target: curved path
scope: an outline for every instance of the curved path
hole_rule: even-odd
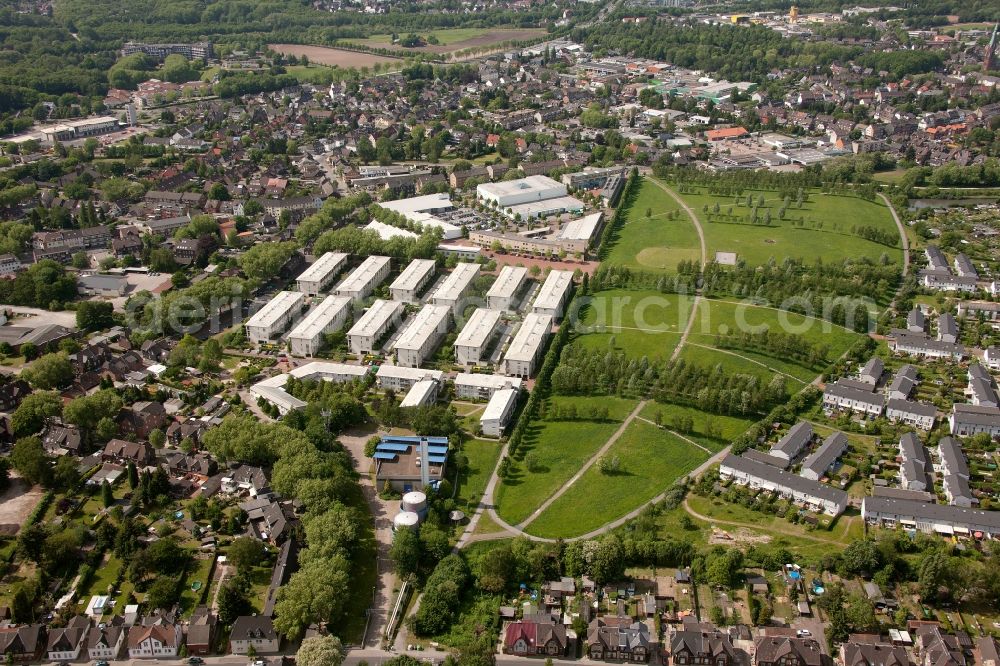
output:
[[[684,498],[683,505],[685,511],[693,517],[706,523],[753,529],[760,529],[760,525],[756,523],[749,523],[722,519],[718,519],[701,514],[690,507],[688,498]],[[820,537],[800,531],[788,531],[771,528],[766,529],[786,536],[823,543],[842,545],[843,540],[831,539]],[[840,520],[853,521],[853,517],[842,516]]]
[[[899,217],[894,207],[886,196],[878,192],[877,196],[885,203],[889,210],[900,234],[903,252],[903,278],[908,274],[910,265],[910,252],[909,241],[905,231],[905,227]]]

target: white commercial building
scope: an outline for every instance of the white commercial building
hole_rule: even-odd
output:
[[[340,283],[335,290],[337,295],[350,297],[356,300],[362,300],[368,297],[374,290],[390,273],[391,259],[385,256],[369,256]]]
[[[255,344],[260,344],[270,342],[278,337],[300,312],[304,303],[304,294],[300,292],[281,291],[244,323],[248,339]]]
[[[519,390],[514,388],[503,388],[494,392],[486,406],[480,420],[481,429],[484,435],[492,437],[500,437],[510,422],[517,405]]]
[[[343,253],[327,252],[320,257],[301,274],[297,278],[298,290],[307,295],[315,296],[326,290],[344,267],[349,255]]]
[[[436,271],[436,262],[431,259],[414,259],[391,284],[389,288],[393,300],[412,303],[418,301],[417,296],[422,288],[430,281]]]
[[[396,326],[400,322],[404,308],[403,302],[395,301],[390,301],[379,299],[358,319],[348,332],[348,340],[351,352],[359,356],[377,351],[376,345],[390,329]]]
[[[345,324],[351,311],[352,300],[347,297],[335,296],[331,295],[326,297],[323,301],[309,312],[290,333],[288,337],[292,354],[300,356],[314,356],[322,346],[322,336],[327,333],[341,329]]]
[[[547,277],[533,303],[532,312],[539,314],[547,314],[557,320],[562,316],[564,307],[571,289],[573,278],[573,272],[564,270],[552,270]]]
[[[508,311],[514,311],[516,303],[516,296],[524,284],[528,273],[527,268],[522,266],[503,266],[496,280],[486,294],[488,308],[495,310]]]
[[[507,350],[502,363],[503,372],[507,375],[528,379],[534,373],[538,363],[543,354],[546,342],[551,334],[553,319],[550,315],[529,313],[524,319]]]
[[[433,404],[436,400],[439,390],[439,382],[433,379],[424,379],[415,383],[409,390],[401,401],[399,406],[403,408],[412,407],[418,407]]]
[[[456,398],[469,399],[487,400],[498,390],[509,388],[520,389],[522,382],[520,378],[478,373],[458,373],[454,380]]]
[[[443,377],[443,372],[439,370],[432,370],[406,367],[394,365],[382,364],[376,373],[376,381],[382,390],[400,391],[409,389],[418,382],[427,379],[441,381]]]
[[[428,304],[423,307],[401,333],[395,343],[396,363],[403,366],[418,367],[433,353],[448,331],[451,312],[450,308],[446,306]]]
[[[480,265],[471,263],[458,263],[452,273],[436,288],[431,297],[431,301],[436,305],[447,306],[457,313],[459,307],[463,298],[480,272]]]
[[[459,333],[454,345],[455,353],[457,362],[464,365],[481,365],[485,363],[483,356],[500,329],[501,321],[501,311],[477,308]]]
[[[438,218],[435,214],[450,211],[454,208],[447,193],[436,193],[427,195],[392,201],[377,203],[382,208],[394,211],[409,221],[420,225],[424,228],[436,228],[441,230],[443,239],[448,240],[462,237],[462,227]]]
[[[504,209],[514,206],[567,196],[568,188],[563,184],[543,175],[534,175],[520,179],[490,183],[484,183],[477,186],[477,198],[489,204],[495,204],[499,208]]]

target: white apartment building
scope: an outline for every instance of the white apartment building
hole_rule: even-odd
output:
[[[487,292],[487,307],[492,310],[497,310],[511,312],[515,310],[516,296],[526,281],[528,272],[527,267],[509,266],[503,266],[496,280]]]
[[[304,294],[300,292],[282,291],[246,321],[245,326],[248,339],[255,344],[261,344],[271,342],[279,338],[281,334],[301,311],[304,304]]]
[[[525,318],[508,348],[501,365],[504,374],[527,379],[534,374],[535,370],[543,355],[546,343],[551,334],[553,319],[550,315],[544,314],[529,313]]]
[[[376,345],[384,336],[387,332],[400,323],[404,309],[403,303],[398,301],[390,301],[378,299],[371,306],[355,323],[348,332],[348,341],[351,352],[358,356],[378,352]]]
[[[517,405],[519,390],[514,388],[503,388],[494,392],[486,406],[480,420],[481,429],[484,435],[491,437],[500,437],[504,432],[509,424]]]
[[[382,364],[376,373],[376,382],[381,390],[392,390],[397,392],[410,389],[415,384],[426,379],[432,379],[439,382],[443,380],[443,371]]]
[[[433,404],[436,401],[439,390],[439,382],[433,379],[428,378],[419,381],[414,384],[405,395],[400,403],[400,408],[417,407]]]
[[[423,307],[401,333],[394,346],[397,364],[410,367],[419,367],[436,349],[448,331],[450,320],[451,310],[448,306],[427,304]]]
[[[350,313],[353,301],[347,297],[331,295],[327,297],[315,307],[293,328],[288,337],[292,354],[299,356],[314,356],[321,349],[324,334],[341,329],[345,324]]]
[[[547,314],[558,320],[562,316],[564,307],[570,293],[573,279],[573,272],[564,270],[552,270],[547,277],[533,303],[532,312],[539,314]]]
[[[326,252],[297,277],[298,290],[306,295],[315,296],[328,289],[347,262],[349,255],[344,253]]]
[[[481,308],[477,308],[459,333],[454,345],[455,353],[457,362],[464,365],[484,365],[488,360],[483,357],[501,328],[501,315],[499,311]]]
[[[487,400],[498,390],[506,388],[520,389],[522,382],[520,378],[498,375],[491,375],[480,373],[458,373],[454,380],[456,398],[464,399]]]
[[[457,312],[463,298],[480,272],[480,265],[470,263],[459,263],[452,272],[437,288],[431,296],[431,300],[435,305],[446,306]]]
[[[384,256],[369,256],[342,281],[336,288],[336,295],[351,297],[356,300],[362,300],[368,297],[381,282],[389,275],[391,264],[391,258]]]
[[[436,261],[429,259],[414,259],[391,284],[389,288],[393,300],[411,303],[417,302],[419,293],[435,274],[436,268]]]

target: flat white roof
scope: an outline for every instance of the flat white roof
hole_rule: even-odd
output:
[[[549,274],[542,286],[533,304],[533,308],[554,309],[558,307],[573,279],[573,272],[565,270],[552,270]]]
[[[481,348],[489,339],[500,323],[501,311],[477,308],[473,313],[459,334],[455,342],[455,346]]]
[[[514,295],[526,278],[528,271],[526,267],[520,266],[504,266],[493,284],[487,293],[487,298],[508,298]]]
[[[381,365],[376,373],[376,377],[380,379],[385,378],[398,378],[408,380],[421,380],[427,378],[439,380],[443,377],[443,372],[439,370],[432,370],[384,364]]]
[[[432,299],[455,300],[461,297],[472,281],[479,273],[481,267],[477,264],[463,262],[457,264],[453,271],[439,286],[432,295]]]
[[[421,349],[423,345],[446,320],[450,316],[451,310],[448,306],[428,304],[421,309],[410,323],[402,332],[394,345],[394,349],[417,350]]]
[[[457,373],[453,382],[457,385],[467,386],[486,389],[499,389],[507,387],[520,388],[522,382],[520,378],[489,374],[477,373]]]
[[[323,331],[328,324],[339,316],[347,309],[351,307],[352,299],[348,297],[329,295],[320,304],[311,310],[301,322],[290,332],[289,337],[311,340]]]
[[[301,292],[281,291],[245,322],[247,327],[262,328],[270,328],[290,311],[294,307],[301,304],[305,297]]]
[[[553,316],[546,314],[528,313],[513,339],[504,358],[505,360],[524,361],[529,361],[533,359],[536,351],[550,332],[553,322]]]
[[[304,271],[298,276],[297,281],[304,282],[321,282],[327,278],[330,274],[340,269],[350,255],[343,253],[327,252],[320,257]]]
[[[509,209],[511,215],[516,215],[520,213],[523,217],[539,214],[546,214],[552,211],[568,211],[581,210],[585,208],[585,204],[574,197],[570,196],[559,196],[533,202],[529,202],[505,206],[505,209]]]
[[[431,259],[413,259],[393,282],[390,286],[390,290],[400,290],[407,291],[414,290],[428,274],[434,272],[437,263]]]
[[[370,337],[375,336],[384,327],[387,322],[403,309],[404,305],[401,301],[391,301],[378,299],[371,306],[355,323],[348,332],[348,336],[357,336]]]
[[[337,292],[357,293],[368,287],[379,271],[386,267],[391,261],[390,257],[376,255],[368,257],[343,280],[336,288]]]
[[[364,230],[370,231],[374,231],[384,240],[389,240],[396,237],[417,238],[419,235],[413,232],[380,222],[376,220],[372,220],[369,224],[364,227]]]
[[[503,418],[504,414],[512,403],[517,399],[518,394],[518,390],[513,388],[504,388],[494,392],[486,406],[480,419],[482,421],[499,420]]]
[[[454,207],[447,192],[414,197],[392,201],[380,202],[377,204],[382,208],[394,211],[405,216],[412,213],[418,213],[452,208]]]
[[[417,407],[423,405],[428,399],[429,394],[437,390],[437,382],[432,379],[424,379],[415,383],[408,391],[399,405],[401,407]]]
[[[544,175],[534,175],[519,179],[481,184],[477,186],[480,192],[495,197],[502,197],[520,194],[533,191],[543,191],[553,188],[561,189],[565,193],[565,185]]]
[[[593,236],[603,216],[603,212],[597,212],[566,223],[556,237],[563,240],[578,240],[589,241]]]
[[[329,377],[344,376],[344,375],[351,376],[362,377],[367,374],[369,368],[366,366],[345,364],[341,363],[318,361],[314,361],[293,369],[288,374],[298,379],[305,380],[325,379]]]

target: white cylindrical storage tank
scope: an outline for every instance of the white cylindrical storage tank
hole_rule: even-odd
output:
[[[426,514],[427,508],[427,497],[425,493],[418,491],[413,491],[404,493],[401,504],[401,510],[414,512],[420,515]]]
[[[402,529],[416,529],[419,523],[419,517],[417,513],[409,511],[402,511],[393,518],[393,531],[398,531]]]

